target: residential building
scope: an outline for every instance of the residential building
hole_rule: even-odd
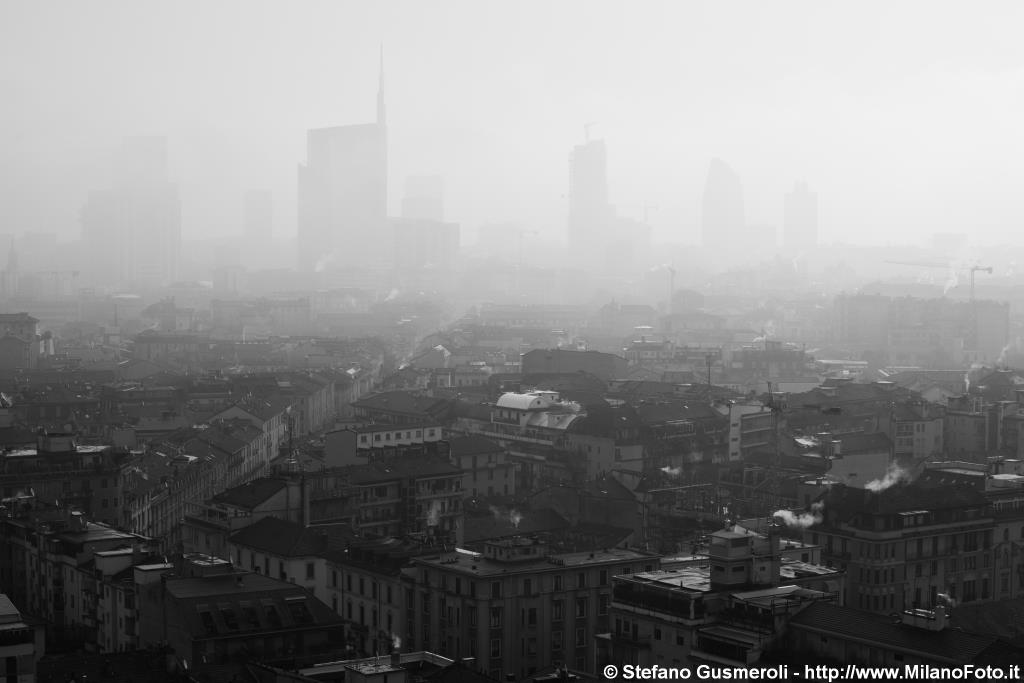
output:
[[[466,496],[473,498],[496,496],[512,496],[516,495],[514,464],[510,461],[507,449],[495,441],[481,436],[470,435],[449,439],[449,456],[454,465],[465,473],[463,486]]]
[[[845,603],[851,607],[881,614],[888,614],[914,608],[931,608],[937,605],[941,593],[962,603],[993,600],[993,569],[994,519],[985,495],[977,490],[947,485],[933,486],[916,482],[911,484],[898,483],[879,491],[834,485],[820,498],[822,521],[804,530],[804,540],[823,547],[823,559],[827,564],[845,569],[847,573],[847,592]]]
[[[43,625],[37,621],[25,618],[6,594],[0,593],[0,657],[5,663],[5,679],[22,683],[34,683],[38,680],[37,673],[38,660],[45,655],[45,637]]]
[[[411,589],[415,616],[404,641],[412,647],[423,647],[444,655],[474,657],[478,668],[497,680],[509,675],[521,679],[558,660],[580,671],[595,672],[594,634],[608,631],[613,576],[657,569],[658,556],[637,550],[617,549],[590,552],[550,554],[546,545],[524,538],[486,543],[484,552],[448,551],[435,558],[415,558],[415,582]]]
[[[200,673],[213,666],[229,663],[239,658],[258,659],[269,664],[310,665],[316,660],[344,652],[344,621],[303,587],[264,575],[236,570],[226,561],[205,556],[187,555],[179,560],[174,572],[138,567],[135,576],[139,606],[139,638],[142,648],[166,644],[172,649],[177,670]]]
[[[754,664],[783,636],[788,619],[812,604],[841,601],[845,576],[842,571],[787,557],[780,546],[778,527],[771,526],[765,535],[738,528],[717,531],[710,535],[707,555],[670,568],[615,577],[611,608],[613,628],[609,633],[598,635],[598,664],[680,667],[708,661],[740,667]]]
[[[0,369],[12,370],[19,368],[31,369],[36,367],[40,353],[40,337],[38,331],[39,320],[26,313],[5,313],[0,315]]]
[[[204,502],[187,502],[182,537],[184,552],[197,552],[220,557],[229,557],[228,537],[233,533],[254,524],[267,517],[273,517],[301,525],[309,516],[308,505],[309,501],[308,492],[303,491],[304,482],[297,478],[282,476],[261,477],[223,491]]]

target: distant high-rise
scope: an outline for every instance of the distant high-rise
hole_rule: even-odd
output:
[[[402,202],[401,217],[405,219],[437,221],[441,223],[444,219],[444,185],[443,178],[439,176],[411,176],[406,179],[405,192]]]
[[[257,241],[264,244],[268,243],[272,238],[272,193],[267,190],[250,190],[245,193],[243,201],[243,213],[244,235],[247,240]]]
[[[742,187],[738,175],[722,161],[716,158],[711,162],[703,196],[702,211],[702,243],[705,247],[720,248],[734,248],[741,244],[745,225],[745,216]]]
[[[341,126],[309,130],[307,134],[307,162],[298,168],[298,231],[300,268],[307,270],[320,270],[328,265],[336,266],[373,265],[375,259],[390,255],[390,245],[385,237],[388,233],[387,210],[387,144],[386,115],[383,92],[383,56],[381,56],[376,123]]]
[[[604,258],[612,235],[614,214],[609,202],[606,150],[603,140],[589,140],[583,144],[574,147],[570,155],[570,176],[568,230],[568,245],[572,254],[586,258]]]
[[[115,159],[113,188],[91,192],[81,214],[82,237],[85,247],[84,271],[92,271],[93,278],[98,284],[114,286],[163,286],[177,279],[181,245],[181,208],[177,185],[168,181],[166,139],[159,137],[127,138]]]
[[[818,200],[817,193],[810,191],[806,183],[800,182],[795,185],[794,190],[785,195],[784,210],[783,242],[786,249],[804,249],[817,247],[818,238]]]

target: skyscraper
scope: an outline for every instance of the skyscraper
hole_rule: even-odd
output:
[[[406,179],[405,194],[402,200],[402,206],[401,217],[405,219],[426,220],[439,222],[444,220],[444,185],[443,178],[439,176],[411,176]]]
[[[91,193],[81,213],[82,236],[87,258],[84,262],[97,284],[115,286],[163,286],[177,279],[181,245],[181,207],[177,186],[168,180],[166,139],[161,137],[126,138],[117,155],[113,174],[115,187]]]
[[[797,182],[792,192],[785,194],[784,205],[784,217],[783,240],[785,249],[805,249],[817,247],[818,239],[818,203],[817,194],[809,190],[807,184],[803,182]]]
[[[386,116],[383,91],[383,57],[381,53],[376,122],[309,130],[307,134],[307,161],[298,169],[298,217],[299,267],[305,270],[321,270],[326,267],[372,265],[375,260],[389,257],[391,253],[387,217],[387,147]]]
[[[703,196],[702,209],[702,243],[705,247],[716,248],[734,248],[742,243],[745,221],[745,216],[742,187],[739,177],[727,164],[716,158],[711,162]]]
[[[244,235],[247,240],[258,242],[265,245],[272,239],[272,228],[273,218],[272,195],[269,190],[250,190],[245,193],[243,201],[243,213]]]
[[[603,260],[611,240],[613,227],[613,210],[609,203],[607,176],[606,148],[603,140],[589,140],[583,144],[574,147],[570,155],[570,176],[568,230],[568,243],[570,251],[573,255],[589,260],[596,259]]]

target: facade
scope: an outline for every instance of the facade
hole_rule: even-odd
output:
[[[25,619],[8,596],[0,592],[0,660],[5,661],[5,676],[7,680],[19,683],[34,683],[37,679],[37,663],[45,653],[45,644],[44,631],[41,625]]]
[[[40,353],[40,338],[38,332],[39,320],[26,313],[5,313],[0,315],[0,369],[10,369],[23,368],[32,369],[36,367]]]
[[[961,487],[914,484],[895,484],[879,492],[835,485],[819,500],[823,505],[823,521],[804,531],[804,541],[823,546],[822,557],[827,564],[845,569],[847,573],[847,592],[845,603],[851,607],[880,614],[888,614],[914,608],[934,608],[942,593],[961,603],[993,600],[993,566],[994,520],[987,500],[981,492]]]
[[[498,495],[507,496],[514,496],[516,492],[514,465],[510,460],[506,449],[493,440],[483,437],[470,435],[452,438],[449,443],[449,458],[465,475],[463,487],[467,496],[473,498]]]
[[[82,515],[63,510],[26,510],[0,521],[0,541],[4,549],[0,566],[0,576],[9,594],[26,612],[44,619],[51,625],[54,636],[94,643],[97,624],[96,574],[80,571],[86,564],[95,564],[97,553],[123,548],[138,549],[144,553],[153,547],[150,539],[86,521]]]
[[[410,647],[425,648],[446,656],[475,658],[477,667],[497,680],[511,674],[520,680],[559,660],[579,671],[595,672],[594,634],[608,631],[613,576],[656,569],[659,556],[635,550],[615,549],[593,552],[550,554],[544,545],[523,537],[487,543],[483,553],[460,551],[442,553],[438,558],[416,558],[414,584],[410,588],[415,615],[404,640]]]
[[[343,651],[344,625],[341,619],[306,590],[290,583],[255,573],[234,570],[226,561],[200,556],[185,556],[171,572],[140,567],[135,572],[139,605],[139,637],[142,648],[164,644],[172,648],[177,670],[199,673],[210,666],[259,657],[264,663],[306,662]]]

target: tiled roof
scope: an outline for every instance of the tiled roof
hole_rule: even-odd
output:
[[[279,557],[307,557],[320,556],[333,549],[344,546],[347,541],[355,537],[349,528],[339,525],[333,525],[318,527],[305,527],[298,523],[272,517],[264,517],[258,521],[232,534],[229,539],[232,544],[257,550]]]
[[[370,463],[352,466],[348,471],[349,482],[356,485],[392,481],[397,479],[461,475],[462,470],[443,459],[420,455],[413,455],[391,459],[386,461],[377,460]]]
[[[567,529],[570,525],[562,516],[553,510],[545,508],[523,512],[516,526],[510,518],[509,514],[496,510],[494,514],[483,517],[466,517],[464,524],[464,542],[468,544],[492,539],[496,539],[518,535],[561,530]]]
[[[982,652],[996,641],[994,637],[969,633],[952,628],[947,628],[941,631],[932,631],[899,623],[888,617],[826,603],[814,603],[798,613],[790,622],[790,627],[876,644],[879,649],[912,652],[926,660],[938,663],[962,664],[973,662]]]
[[[449,402],[445,399],[439,399],[403,391],[390,391],[376,394],[356,401],[351,405],[357,408],[392,413],[400,413],[421,416],[425,418],[435,419],[446,414],[449,409]]]
[[[213,502],[251,510],[263,503],[287,486],[286,482],[280,479],[260,478],[224,491],[214,497]]]

